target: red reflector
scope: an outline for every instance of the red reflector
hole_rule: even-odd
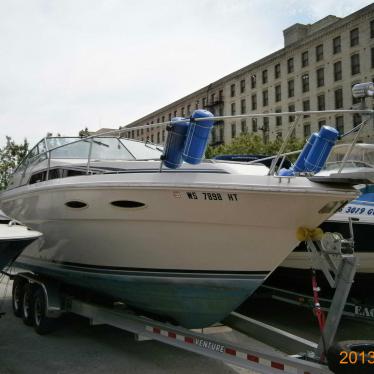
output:
[[[284,370],[284,364],[279,363],[275,362],[272,361],[271,363],[271,367],[282,370]]]
[[[158,328],[154,327],[153,330],[154,333],[158,334],[162,333],[161,332],[160,328]]]
[[[259,362],[259,358],[255,356],[248,354],[247,355],[247,360],[258,363]]]
[[[236,350],[229,348],[225,348],[225,353],[232,355],[236,356],[234,355],[236,355]]]
[[[184,340],[186,343],[193,344],[193,338],[189,337],[185,337]]]
[[[168,332],[168,337],[172,338],[176,338],[176,333],[172,332]]]

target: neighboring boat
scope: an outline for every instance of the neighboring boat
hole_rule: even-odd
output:
[[[16,221],[12,221],[9,217],[5,216],[0,210],[0,271],[9,266],[10,266],[23,250],[30,244],[42,235],[41,233],[29,229],[25,226]]]
[[[358,259],[358,267],[354,282],[351,289],[350,298],[364,302],[374,302],[374,296],[368,291],[368,285],[374,284],[374,185],[363,185],[359,186],[361,195],[356,199],[345,206],[320,226],[324,232],[339,232],[346,238],[350,237],[348,218],[352,219],[355,249]],[[265,284],[269,286],[307,294],[312,292],[311,283],[311,273],[307,271],[314,264],[311,259],[311,255],[307,252],[304,242],[299,245],[272,275],[268,278]],[[342,169],[342,177],[356,175],[363,183],[374,171],[374,144],[357,144]],[[342,165],[344,155],[348,148],[348,144],[335,146],[324,169],[317,175],[322,176],[329,176],[336,173]],[[322,274],[317,279],[322,286],[321,295],[327,297],[331,296],[333,292]]]
[[[1,196],[1,207],[6,212],[45,234],[42,246],[30,245],[17,261],[18,266],[74,286],[91,290],[124,302],[132,308],[176,322],[186,327],[204,327],[223,319],[257,289],[274,269],[283,261],[297,244],[296,231],[299,226],[315,227],[328,218],[341,206],[358,195],[353,188],[313,182],[305,177],[281,177],[270,175],[268,167],[258,164],[252,165],[207,160],[197,165],[184,165],[179,169],[161,169],[160,158],[162,149],[147,143],[111,137],[99,137],[84,139],[59,137],[44,139],[34,147],[15,172],[8,189]]]

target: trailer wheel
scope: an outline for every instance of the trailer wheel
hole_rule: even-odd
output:
[[[40,335],[44,335],[49,333],[55,329],[56,323],[56,319],[47,317],[46,310],[46,304],[47,306],[44,290],[39,286],[34,293],[33,302],[32,309],[33,307],[33,323],[35,331]]]
[[[12,293],[12,304],[13,314],[17,317],[22,317],[23,314],[22,310],[25,281],[22,277],[16,276],[13,282]]]
[[[337,374],[365,374],[369,373],[369,369],[373,369],[374,359],[374,340],[368,341],[352,340],[350,341],[344,341],[334,344],[329,350],[327,354],[328,365],[330,370]]]
[[[22,319],[26,326],[32,326],[33,324],[33,318],[32,314],[33,312],[32,307],[33,291],[33,287],[31,283],[26,283],[24,286],[23,290],[22,309]]]

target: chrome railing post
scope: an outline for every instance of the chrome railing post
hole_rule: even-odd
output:
[[[284,152],[285,149],[288,143],[289,138],[290,138],[293,131],[296,127],[301,117],[301,113],[295,112],[295,119],[294,124],[290,126],[285,138],[273,162],[272,163],[268,173],[268,175],[273,175],[275,171],[278,161]],[[283,162],[283,160],[281,164],[282,166]]]
[[[342,171],[348,158],[349,158],[355,145],[362,130],[366,125],[369,120],[369,118],[362,121],[362,122],[359,126],[359,128],[352,142],[344,156],[344,157],[340,166],[337,173],[340,174]]]
[[[48,151],[48,161],[47,168],[46,177],[46,181],[49,180],[50,171],[51,157],[51,153],[52,152]]]
[[[93,143],[92,138],[90,139],[89,152],[87,161],[87,165],[86,174],[88,175],[90,172],[90,164],[91,160],[92,150]]]

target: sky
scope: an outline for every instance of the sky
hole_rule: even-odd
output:
[[[295,23],[312,23],[330,14],[343,17],[371,3],[363,0],[153,0],[0,0],[0,147],[4,146],[6,134],[19,143],[26,137],[32,145],[48,133],[76,136],[81,129],[117,128],[127,124],[283,47],[283,30]]]

